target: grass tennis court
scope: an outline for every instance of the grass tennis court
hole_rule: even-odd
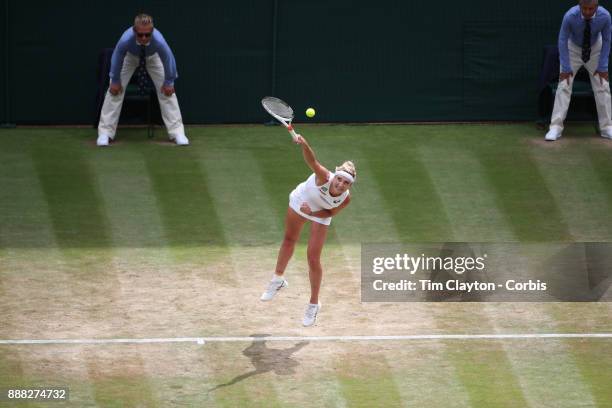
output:
[[[304,236],[286,273],[291,286],[270,304],[258,300],[274,268],[289,192],[310,173],[284,129],[257,125],[195,127],[187,129],[192,145],[184,149],[165,142],[162,129],[151,142],[143,129],[122,129],[117,143],[108,149],[95,148],[93,129],[20,128],[0,131],[0,339],[89,339],[242,336],[319,336],[518,333],[612,333],[612,306],[608,303],[360,303],[360,243],[365,242],[515,241],[528,242],[612,241],[612,142],[596,136],[591,125],[570,124],[560,141],[547,145],[532,124],[484,125],[297,125],[325,165],[332,166],[351,158],[359,173],[351,205],[333,220],[323,258],[322,310],[315,327],[303,328],[300,322],[309,291]],[[555,339],[360,341],[280,341],[140,344],[0,345],[0,387],[68,385],[71,407],[257,406],[578,407],[612,407],[612,339]]]

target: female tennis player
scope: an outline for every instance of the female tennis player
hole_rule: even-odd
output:
[[[305,222],[311,221],[311,228],[307,251],[311,292],[310,300],[303,319],[303,326],[310,326],[315,323],[317,315],[321,308],[318,297],[322,278],[322,269],[320,259],[321,254],[331,219],[350,203],[349,189],[355,181],[356,173],[354,164],[348,161],[337,167],[335,172],[331,172],[318,162],[313,151],[307,142],[301,135],[297,135],[296,143],[301,145],[304,159],[306,163],[314,173],[294,189],[289,196],[289,206],[286,217],[286,225],[284,238],[279,251],[275,273],[266,290],[261,297],[261,301],[270,301],[281,288],[289,286],[284,277],[284,272],[293,252]]]

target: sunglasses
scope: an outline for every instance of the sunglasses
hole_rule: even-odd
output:
[[[147,38],[151,37],[152,33],[153,32],[142,33],[138,33],[140,32],[135,31],[135,35],[140,38]]]

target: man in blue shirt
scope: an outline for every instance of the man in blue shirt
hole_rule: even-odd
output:
[[[134,26],[129,28],[124,32],[116,46],[112,55],[110,75],[110,85],[103,104],[98,129],[97,146],[108,146],[110,140],[114,140],[124,97],[124,91],[136,69],[140,66],[145,67],[156,88],[162,115],[170,139],[175,141],[177,145],[188,145],[189,141],[185,135],[182,118],[174,88],[174,82],[178,76],[174,56],[161,33],[153,27],[153,18],[143,13],[135,17]]]
[[[595,98],[599,121],[601,136],[612,139],[612,114],[610,89],[608,73],[608,63],[610,51],[611,35],[611,18],[609,12],[603,7],[598,5],[598,0],[580,0],[578,5],[571,8],[564,16],[559,35],[558,44],[560,59],[560,70],[559,81],[549,130],[545,137],[546,141],[554,141],[561,137],[563,129],[563,123],[566,117],[571,97],[574,75],[580,67],[584,66],[590,75],[591,84]]]

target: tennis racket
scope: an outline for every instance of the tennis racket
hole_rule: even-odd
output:
[[[273,117],[286,127],[295,142],[297,139],[297,135],[292,126],[291,123],[294,117],[294,113],[292,108],[285,102],[278,98],[274,97],[266,96],[261,101],[262,105],[267,112]]]

